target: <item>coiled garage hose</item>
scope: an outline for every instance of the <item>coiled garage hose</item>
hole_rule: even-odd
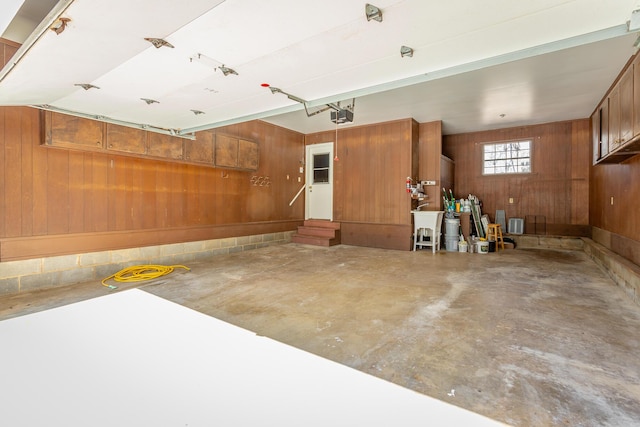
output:
[[[112,289],[117,289],[117,286],[107,284],[106,282],[111,279],[120,282],[128,283],[149,280],[163,276],[173,272],[175,268],[182,268],[188,271],[191,269],[182,265],[163,266],[165,265],[136,265],[123,269],[112,275],[102,280],[102,285]]]

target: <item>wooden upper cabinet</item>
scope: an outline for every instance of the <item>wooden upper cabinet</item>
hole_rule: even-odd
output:
[[[195,140],[178,137],[115,124],[48,111],[43,111],[43,143],[50,146],[96,151],[110,151],[138,157],[150,157],[173,161],[195,163],[212,167],[229,168],[250,171],[257,171],[259,163],[259,146],[257,142],[208,131],[197,132]]]
[[[609,148],[608,152],[614,151],[620,144],[620,86],[618,83],[611,91],[608,98],[609,110]]]
[[[48,111],[44,111],[45,144],[67,148],[77,148],[85,150],[102,150],[104,146],[104,123],[88,119]]]
[[[591,118],[592,122],[592,133],[593,155],[593,162],[594,164],[604,158],[609,154],[609,98],[606,98],[598,107]]]
[[[593,114],[591,118],[592,134],[592,146],[593,160],[593,164],[596,164],[601,157],[600,153],[601,135],[600,129],[601,121],[601,107],[599,106]]]
[[[242,140],[244,139],[238,139],[238,168],[245,169],[254,171],[258,169],[259,153],[258,148],[258,144],[252,141]]]
[[[239,139],[218,134],[215,139],[215,166],[221,167],[236,168],[238,164],[238,140]]]
[[[215,167],[230,168],[253,171],[258,170],[259,156],[258,143],[251,141],[225,135],[217,134],[215,138]]]
[[[184,140],[183,138],[152,132],[148,132],[147,151],[146,153],[151,156],[175,160],[182,160],[184,156],[183,144]]]
[[[633,135],[635,136],[640,135],[640,55],[637,55],[633,63],[633,130]]]
[[[185,139],[184,144],[184,160],[189,162],[209,164],[211,167],[214,163],[214,133],[211,131],[202,131],[196,133],[196,139],[194,140]]]
[[[620,104],[619,117],[619,144],[623,144],[633,139],[634,133],[634,67],[632,63],[623,74],[619,83],[619,100]]]
[[[106,126],[106,148],[110,150],[128,153],[141,154],[146,154],[146,133],[144,130],[117,125],[109,123]]]

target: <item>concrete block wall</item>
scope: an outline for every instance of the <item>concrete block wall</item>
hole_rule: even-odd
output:
[[[640,266],[639,266],[616,254],[605,247],[597,243],[590,239],[584,238],[584,251],[602,268],[603,268],[616,284],[621,287],[636,304],[640,304]]]
[[[290,242],[294,231],[181,243],[70,255],[6,262],[0,262],[0,295],[13,294],[92,281],[99,281],[131,265],[151,264],[169,265],[182,264],[219,255],[255,249],[271,245]]]

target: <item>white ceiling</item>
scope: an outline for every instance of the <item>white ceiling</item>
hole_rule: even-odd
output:
[[[365,2],[350,0],[268,0],[193,0],[178,2],[171,0],[109,0],[60,0],[38,28],[24,41],[24,46],[0,74],[0,105],[35,105],[184,133],[258,118],[304,133],[333,129],[329,111],[308,118],[303,105],[260,85],[264,82],[306,101],[311,114],[329,103],[349,104],[355,96],[354,122],[343,127],[411,117],[420,122],[442,120],[446,134],[588,117],[634,51],[637,34],[627,32],[627,23],[639,0],[539,0],[532,2],[505,0],[454,0],[448,1],[402,0],[373,0],[383,13],[383,22],[365,19]],[[71,19],[60,35],[48,29],[59,16]],[[154,48],[144,37],[163,38],[175,47]],[[400,47],[406,45],[414,49],[413,57],[400,57]],[[224,76],[218,67],[223,64],[239,74]],[[75,84],[89,83],[100,88],[85,90]],[[159,102],[148,104],[140,98],[152,99]]]

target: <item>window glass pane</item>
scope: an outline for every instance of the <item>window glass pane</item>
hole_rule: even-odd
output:
[[[325,169],[314,169],[313,174],[313,180],[314,184],[321,183],[328,183],[329,181],[329,169],[327,168]]]
[[[531,173],[530,159],[531,153],[531,140],[504,142],[492,144],[483,144],[483,174],[491,175],[492,174],[519,173]]]
[[[313,167],[314,169],[319,168],[328,168],[329,166],[329,155],[328,153],[326,154],[316,154],[313,156],[313,160],[314,164]]]
[[[329,183],[329,175],[330,161],[329,152],[324,154],[314,154],[313,159],[313,184],[322,183]]]

